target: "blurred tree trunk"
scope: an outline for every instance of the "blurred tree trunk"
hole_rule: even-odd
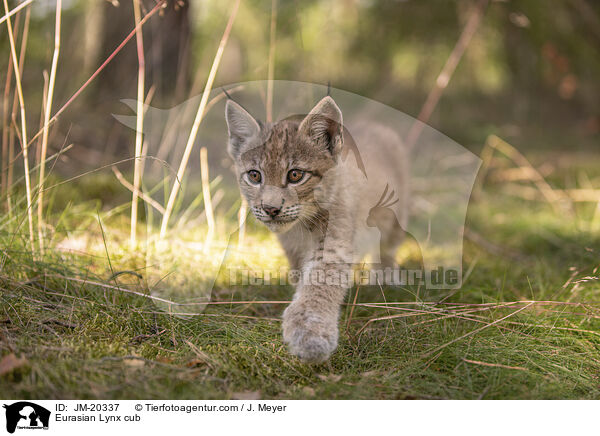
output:
[[[149,82],[157,86],[156,95],[160,101],[172,103],[173,98],[178,103],[187,96],[186,92],[190,84],[190,57],[191,33],[189,3],[185,1],[179,0],[170,4],[163,15],[155,23],[151,23],[150,32],[151,40],[149,61],[147,65],[149,74]]]
[[[73,150],[74,158],[82,163],[93,165],[112,162],[119,158],[132,156],[133,131],[115,120],[111,113],[131,113],[119,100],[136,98],[138,61],[134,36],[100,74],[87,92],[82,111],[72,115],[73,126],[71,136],[74,143],[80,145]],[[168,0],[167,7],[148,21],[143,27],[146,64],[146,95],[154,85],[152,105],[163,107],[173,106],[185,98],[190,84],[190,43],[191,33],[189,0]],[[101,14],[96,21],[101,24],[96,34],[98,39],[92,43],[84,39],[82,44],[91,51],[84,55],[82,68],[92,66],[87,78],[112,53],[135,27],[132,0],[121,0],[112,2],[106,1],[92,9]],[[142,0],[142,16],[154,6],[154,1]],[[86,59],[95,54],[94,59]]]
[[[174,99],[183,98],[190,79],[189,68],[190,31],[189,2],[182,0],[170,0],[164,10],[144,25],[144,43],[146,58],[146,78],[147,88],[153,85],[156,87],[153,101],[162,104],[172,104]],[[99,77],[98,91],[100,95],[116,98],[130,98],[136,95],[137,71],[137,54],[133,39]],[[109,56],[134,27],[132,0],[120,0],[118,8],[108,2],[104,4],[104,23],[100,53],[101,61]],[[143,14],[152,6],[152,2],[144,1]]]
[[[531,116],[531,97],[538,92],[539,86],[539,77],[538,73],[539,69],[537,54],[531,45],[526,32],[512,24],[508,18],[503,23],[503,34],[506,60],[506,64],[511,76],[512,91],[511,100],[513,104],[512,110],[515,121],[519,121],[523,122]]]

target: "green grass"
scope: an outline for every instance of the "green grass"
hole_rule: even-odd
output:
[[[573,218],[559,214],[543,201],[533,202],[508,196],[501,185],[487,184],[481,195],[471,203],[467,226],[485,239],[465,242],[464,266],[470,272],[461,290],[455,293],[408,290],[386,290],[385,301],[406,303],[395,308],[343,307],[339,347],[328,363],[308,367],[287,353],[281,339],[279,318],[285,305],[275,303],[211,305],[200,315],[187,318],[169,316],[145,298],[86,282],[91,281],[145,292],[155,281],[126,248],[127,210],[103,221],[106,243],[102,240],[94,203],[83,203],[54,218],[52,242],[56,247],[65,236],[86,240],[86,253],[49,250],[43,260],[35,259],[26,251],[27,239],[6,217],[0,236],[3,252],[0,282],[0,355],[24,355],[27,363],[0,376],[0,391],[5,398],[49,398],[210,399],[235,398],[247,391],[264,398],[379,399],[442,398],[459,399],[600,398],[600,283],[596,277],[600,256],[600,235],[590,224],[595,205],[578,205]],[[213,294],[213,301],[290,300],[293,289],[283,286],[220,288]],[[181,249],[166,251],[190,283],[202,274],[203,263]],[[359,289],[356,303],[384,302],[380,289]],[[249,229],[249,237],[270,244],[266,234]],[[202,238],[202,228],[194,233],[179,235],[182,240]],[[548,304],[526,306],[525,300],[554,301]],[[570,175],[557,174],[553,183],[557,186]],[[372,319],[396,314],[404,316],[376,322]],[[127,271],[114,280],[109,278],[117,271]],[[357,288],[353,288],[347,300],[353,302]]]

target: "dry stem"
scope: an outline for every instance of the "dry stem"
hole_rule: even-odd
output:
[[[208,232],[205,243],[205,252],[209,248],[213,238],[215,229],[215,223],[211,198],[209,176],[209,170],[206,147],[202,147],[200,151],[201,173],[201,179],[203,195],[203,198],[208,227]]]
[[[62,9],[62,0],[57,0],[56,8],[55,29],[55,37],[54,50],[51,69],[48,86],[48,91],[45,110],[44,111],[44,124],[43,129],[40,162],[39,185],[38,214],[38,233],[40,250],[43,255],[44,250],[43,233],[43,199],[44,193],[43,188],[45,176],[45,163],[47,152],[49,121],[53,98],[58,58],[60,51],[61,7]]]
[[[131,224],[130,245],[132,249],[136,246],[137,232],[137,220],[139,188],[141,177],[141,159],[143,131],[144,111],[145,73],[145,61],[142,29],[140,25],[141,15],[139,0],[133,0],[133,5],[136,29],[135,27],[138,59],[138,79],[136,121],[136,133],[133,188],[131,211]]]
[[[270,28],[270,43],[269,50],[268,65],[266,107],[266,122],[272,122],[273,89],[274,68],[275,54],[276,23],[277,17],[277,0],[272,0]]]
[[[7,16],[6,20],[9,37],[9,42],[11,53],[20,108],[21,124],[21,137],[23,153],[26,190],[29,231],[31,250],[34,251],[33,215],[32,210],[31,190],[28,157],[28,148],[26,122],[26,115],[21,80],[21,75],[19,69],[19,64],[17,57],[13,32],[10,17],[8,16],[9,12],[7,0],[3,0],[5,12]]]
[[[175,202],[187,165],[196,137],[198,132],[199,126],[203,118],[208,99],[222,56],[224,50],[228,40],[239,6],[241,0],[237,0],[231,13],[212,65],[200,103],[195,118],[185,149],[167,204],[161,225],[160,236],[161,240],[165,236],[167,229],[169,220],[172,213]]]

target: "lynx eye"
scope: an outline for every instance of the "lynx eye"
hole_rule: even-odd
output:
[[[258,184],[261,182],[262,178],[261,174],[259,171],[255,170],[251,170],[247,172],[247,177],[250,183],[254,184]]]
[[[289,171],[287,176],[288,182],[293,183],[298,183],[304,179],[306,172],[298,169],[293,169]]]

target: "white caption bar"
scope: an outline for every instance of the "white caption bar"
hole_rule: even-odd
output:
[[[31,435],[115,435],[130,434],[158,435],[215,434],[272,435],[314,434],[373,435],[375,431],[382,434],[421,435],[505,435],[536,434],[551,435],[580,434],[599,434],[597,419],[598,402],[586,401],[343,401],[273,401],[269,400],[193,401],[43,401],[1,400],[4,407],[0,420],[0,434]],[[44,430],[41,434],[34,430]]]

